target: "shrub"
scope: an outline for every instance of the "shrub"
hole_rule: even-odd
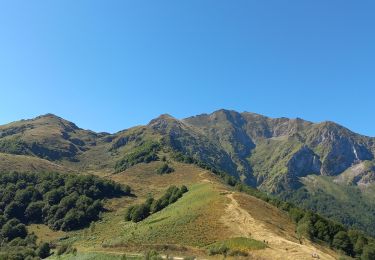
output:
[[[2,237],[7,238],[9,242],[15,238],[19,237],[23,239],[24,238],[27,236],[27,232],[26,228],[24,224],[20,223],[18,219],[11,219],[4,225],[3,226],[0,233]]]
[[[153,142],[146,142],[132,151],[132,152],[127,154],[120,160],[116,162],[115,167],[115,172],[117,173],[125,170],[132,166],[142,162],[147,163],[158,160],[157,152],[160,150],[160,144]]]
[[[127,222],[131,220],[134,222],[138,222],[148,217],[149,215],[159,211],[178,200],[184,193],[188,191],[187,187],[184,185],[179,188],[175,186],[170,186],[162,197],[155,201],[151,195],[150,195],[143,204],[131,206],[127,208],[124,218]]]
[[[39,201],[37,202],[31,202],[28,206],[25,211],[25,217],[29,223],[41,223],[43,219],[42,218],[42,209],[43,209],[45,205],[43,201]]]
[[[146,260],[159,260],[163,259],[159,254],[158,252],[154,250],[149,250],[151,251],[146,252],[144,258]]]
[[[72,247],[72,245],[70,244],[64,244],[60,246],[57,251],[56,254],[59,255],[67,254],[76,252],[76,248]]]
[[[37,251],[38,256],[43,259],[48,257],[49,255],[50,257],[50,245],[47,243],[42,243],[39,247]]]
[[[361,260],[374,260],[375,258],[375,245],[373,244],[369,245],[367,245],[363,248],[363,252],[361,256]]]
[[[332,242],[332,246],[345,252],[350,252],[352,249],[352,245],[350,240],[347,234],[347,232],[343,231],[339,231],[334,237]]]
[[[166,163],[163,164],[163,165],[159,167],[156,171],[157,174],[168,174],[174,172],[174,169],[171,167]]]
[[[216,255],[221,254],[225,256],[226,256],[229,251],[229,248],[225,245],[221,245],[216,247],[211,247],[209,250],[209,255]]]
[[[230,256],[240,256],[245,257],[249,255],[247,252],[240,250],[230,250],[228,254]]]
[[[132,211],[131,214],[131,220],[134,222],[138,222],[146,218],[150,215],[150,208],[145,204],[140,204],[142,205],[135,206]]]

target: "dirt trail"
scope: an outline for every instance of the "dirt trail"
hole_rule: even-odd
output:
[[[202,182],[213,183],[213,181],[208,179],[207,177],[208,177],[210,173],[206,171],[202,171],[199,173],[199,177],[200,177]]]
[[[222,218],[223,223],[230,228],[234,236],[250,237],[260,241],[268,241],[268,248],[264,250],[258,250],[253,252],[253,253],[266,259],[312,259],[312,253],[314,252],[318,254],[321,259],[335,259],[334,257],[320,250],[312,244],[305,242],[301,245],[298,241],[291,241],[277,234],[266,227],[262,221],[254,219],[249,212],[242,208],[234,197],[233,193],[226,195],[229,200],[229,202]]]

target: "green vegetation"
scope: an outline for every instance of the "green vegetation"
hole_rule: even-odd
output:
[[[157,170],[156,168],[156,173],[159,174],[168,174],[174,172],[174,169],[171,167],[166,163],[162,164]]]
[[[332,181],[332,177],[318,176],[308,178],[312,181],[304,181],[306,186],[299,189],[291,193],[283,193],[279,196],[285,200],[289,201],[306,209],[311,210],[340,223],[344,224],[345,226],[361,230],[371,235],[375,235],[375,226],[373,225],[375,218],[375,205],[373,196],[366,196],[366,192],[361,191],[359,187],[355,186],[348,186],[344,184],[337,184]]]
[[[119,237],[108,240],[104,242],[103,246],[116,248],[130,243],[139,245],[150,244],[164,244],[168,245],[172,244],[196,246],[203,247],[213,243],[222,235],[222,230],[215,227],[220,226],[220,220],[216,217],[222,213],[223,208],[219,207],[222,197],[216,189],[209,183],[200,183],[189,187],[189,192],[185,193],[180,199],[162,210],[152,214],[141,222],[135,223],[131,221],[126,221],[122,227],[123,233]]]
[[[302,243],[305,237],[322,243],[357,258],[372,259],[374,250],[373,239],[349,228],[356,228],[373,235],[375,217],[373,163],[366,166],[367,170],[355,167],[358,161],[374,160],[374,139],[361,136],[333,123],[315,124],[298,119],[290,120],[285,118],[273,119],[253,114],[222,110],[209,115],[196,117],[180,121],[166,116],[153,120],[148,126],[141,126],[114,134],[96,133],[80,129],[72,123],[52,115],[45,116],[0,126],[0,151],[7,154],[6,166],[2,160],[2,169],[40,172],[40,170],[66,172],[65,168],[77,173],[82,169],[87,173],[93,173],[103,176],[115,171],[120,172],[136,164],[159,160],[158,155],[163,156],[156,172],[160,174],[170,173],[179,163],[170,163],[170,159],[193,164],[212,172],[233,188],[259,198],[287,212],[297,225],[296,232]],[[54,176],[44,185],[25,180],[0,187],[0,231],[4,240],[2,252],[8,247],[17,252],[22,252],[22,248],[31,248],[36,257],[43,252],[26,231],[25,225],[32,223],[44,223],[54,229],[71,230],[81,228],[97,218],[102,210],[101,200],[113,196],[107,191],[95,196],[96,185],[77,183],[70,188]],[[142,205],[137,205],[130,218],[140,222],[121,222],[124,207],[128,200],[112,200],[110,207],[122,211],[115,219],[124,226],[123,242],[146,243],[170,242],[204,246],[216,241],[218,236],[205,235],[216,230],[206,230],[205,224],[218,195],[204,184],[190,187],[190,192],[163,210],[152,213],[161,203],[151,197]],[[151,174],[155,172],[154,164],[136,166],[131,174],[122,176],[125,183],[135,180],[140,168],[146,166]],[[320,172],[329,175],[341,175],[333,177],[316,177],[312,183],[303,182],[299,177]],[[278,195],[283,191],[281,201],[238,182],[237,177],[248,184]],[[315,171],[310,171],[315,167],[308,167],[308,157],[317,154],[322,165]],[[179,168],[175,175],[166,176],[153,176],[173,183],[172,179],[180,174]],[[293,156],[305,146],[311,151],[298,157]],[[160,191],[161,186],[155,185],[154,180],[148,182],[152,191]],[[340,173],[349,167],[357,169],[344,174]],[[294,191],[301,186],[288,185],[295,182],[306,187]],[[112,212],[104,215],[112,219]],[[226,251],[224,246],[217,251]],[[308,209],[303,210],[293,205]],[[363,184],[360,188],[356,184]]]
[[[348,230],[347,228],[340,224],[325,218],[316,213],[299,208],[288,202],[284,202],[278,199],[269,196],[245,185],[237,182],[236,188],[241,191],[261,199],[287,212],[293,221],[294,220],[297,224],[297,234],[300,238],[304,237],[314,241],[315,240],[321,241],[334,248],[343,252],[347,255],[354,257],[361,257],[364,249],[366,246],[370,252],[374,247],[375,240],[359,231],[353,230]]]
[[[100,179],[96,177],[88,175],[82,176],[53,173],[27,174],[14,173],[0,175],[0,209],[3,210],[3,217],[7,220],[15,218],[24,223],[41,223],[48,224],[53,230],[72,230],[82,228],[98,218],[99,213],[103,210],[101,200],[105,198],[115,197],[125,195],[130,195],[130,188],[122,186],[111,181]]]
[[[70,230],[78,229],[88,225],[99,218],[99,213],[104,211],[101,200],[107,198],[130,195],[130,188],[122,186],[111,181],[100,179],[97,177],[87,175],[83,176],[53,173],[41,173],[37,174],[33,173],[26,174],[16,173],[5,173],[0,175],[0,241],[2,256],[18,259],[24,259],[28,256],[38,256],[43,259],[49,255],[49,245],[44,243],[37,247],[35,234],[28,234],[25,224],[38,223],[45,223],[53,229]],[[20,256],[13,256],[14,252]]]
[[[36,252],[39,257],[43,259],[48,257],[49,255],[50,257],[50,251],[51,249],[49,244],[47,243],[42,243],[39,247]]]
[[[330,246],[345,253],[347,255],[361,257],[364,247],[371,254],[375,241],[374,239],[358,231],[353,230],[349,230],[341,224],[327,219],[313,212],[296,207],[292,203],[286,202],[266,194],[260,191],[250,187],[229,175],[218,170],[212,168],[204,163],[182,155],[180,153],[176,152],[173,158],[187,162],[193,163],[204,169],[210,169],[213,173],[217,175],[227,184],[234,187],[239,191],[247,193],[252,196],[259,198],[287,212],[290,216],[297,224],[297,235],[313,240],[317,240],[325,242]],[[346,234],[349,232],[358,234],[357,236],[346,239]],[[217,250],[227,253],[224,246]],[[358,249],[354,250],[355,246]]]
[[[145,260],[161,260],[163,259],[158,252],[154,250],[151,250],[147,252],[146,253],[144,257]]]
[[[14,154],[22,155],[28,153],[27,145],[19,139],[17,138],[10,138],[6,139],[4,138],[5,139],[0,139],[0,152]]]
[[[375,244],[371,245],[364,246],[363,251],[361,258],[361,260],[371,260],[375,259]]]
[[[371,255],[371,251],[374,247],[375,240],[371,237],[367,236],[360,232],[355,230],[348,230],[347,228],[340,224],[325,218],[316,213],[296,207],[292,203],[286,202],[266,194],[256,189],[252,188],[223,172],[217,171],[213,171],[213,173],[219,176],[227,185],[235,187],[239,191],[244,192],[250,195],[258,198],[277,207],[278,208],[287,212],[293,221],[294,220],[297,224],[297,234],[301,237],[305,237],[311,240],[317,240],[322,241],[350,256],[355,256],[360,257],[363,253],[364,247]],[[226,246],[221,246],[217,249],[220,254],[227,253]],[[210,168],[203,163],[192,162],[205,169]],[[345,238],[349,235],[349,239]]]
[[[278,184],[275,177],[284,175],[288,172],[287,164],[295,152],[296,153],[302,146],[302,144],[296,140],[291,138],[284,140],[269,140],[259,143],[252,153],[249,161],[255,174],[263,179],[267,179],[274,180],[274,182],[267,183],[267,188],[271,190],[275,188],[273,186]]]
[[[200,160],[194,158],[190,156],[185,155],[177,151],[173,150],[171,152],[171,157],[178,162],[186,163],[190,164],[194,164],[203,169],[210,171],[224,180],[225,183],[231,186],[233,186],[239,182],[235,177],[228,174],[223,171]]]
[[[62,255],[54,255],[49,257],[48,259],[51,260],[145,260],[144,256],[138,255],[117,254],[93,252],[78,252],[74,253],[70,253]]]
[[[59,256],[66,254],[74,254],[74,256],[77,252],[77,249],[72,246],[73,245],[69,243],[65,243],[65,244],[60,245],[57,250],[56,253]]]
[[[149,163],[149,162],[158,160],[158,158],[157,153],[160,148],[160,144],[153,142],[145,142],[145,143],[137,147],[127,154],[120,160],[116,162],[115,167],[115,172],[117,173],[123,171],[136,164],[141,163]]]
[[[187,187],[183,185],[181,188],[174,186],[169,187],[164,195],[158,200],[154,200],[152,196],[149,196],[145,202],[145,203],[138,205],[130,206],[127,210],[125,216],[125,220],[128,221],[132,220],[134,222],[138,222],[146,218],[150,215],[159,211],[163,209],[169,205],[177,201],[182,195],[188,191]]]
[[[216,255],[218,254],[234,256],[247,256],[249,251],[254,250],[265,249],[266,245],[262,242],[250,238],[240,237],[236,237],[238,238],[233,238],[226,240],[217,242],[212,244],[207,247],[208,249],[209,255]]]
[[[239,191],[247,193],[252,196],[259,198],[287,212],[290,216],[297,224],[297,234],[301,237],[305,237],[312,240],[318,240],[323,241],[336,249],[341,251],[350,256],[361,256],[364,247],[368,247],[370,253],[373,247],[374,239],[357,231],[351,231],[352,233],[356,232],[361,235],[349,239],[345,239],[345,234],[349,232],[347,228],[342,225],[330,220],[324,218],[317,214],[307,210],[302,209],[293,205],[292,203],[286,202],[266,194],[260,191],[250,187],[229,175],[223,172],[213,169],[212,171],[222,179],[224,183],[234,187]],[[186,159],[186,157],[176,153],[178,155],[173,158],[183,159],[184,162],[190,161],[205,169],[210,169],[210,167],[201,162]],[[358,249],[354,252],[354,248],[356,244]],[[357,244],[357,240],[361,242]],[[219,247],[222,249],[226,247]]]
[[[43,259],[48,257],[51,253],[49,244],[43,243],[38,246],[36,242],[36,237],[32,234],[27,236],[23,239],[19,238],[14,239],[11,243],[3,244],[0,248],[0,259],[8,260],[9,259],[13,260],[36,259]]]

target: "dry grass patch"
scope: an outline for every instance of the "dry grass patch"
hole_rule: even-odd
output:
[[[38,239],[38,242],[42,241],[45,242],[49,242],[54,241],[67,236],[68,233],[63,231],[55,231],[51,229],[46,225],[42,224],[32,224],[28,226],[27,227],[28,232],[34,232]]]
[[[4,172],[10,172],[14,171],[23,172],[52,172],[69,173],[74,171],[70,169],[44,159],[40,159],[40,158],[22,155],[16,155],[10,154],[0,153],[0,169]]]

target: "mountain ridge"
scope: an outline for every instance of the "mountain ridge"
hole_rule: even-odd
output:
[[[375,187],[375,167],[373,167],[375,154],[375,138],[361,135],[331,121],[315,123],[298,118],[272,118],[254,113],[221,109],[209,114],[201,114],[180,120],[164,113],[143,126],[137,126],[110,134],[81,129],[75,124],[53,114],[47,114],[28,120],[17,121],[0,126],[0,152],[9,155],[3,159],[6,165],[15,160],[15,155],[45,159],[73,171],[94,172],[104,172],[109,175],[117,172],[116,167],[121,162],[128,161],[134,150],[141,152],[148,147],[177,155],[188,161],[194,161],[218,171],[225,172],[256,188],[297,203],[306,203],[308,209],[320,208],[312,195],[317,190],[312,186],[314,182],[303,179],[314,175],[319,183],[325,183],[319,192],[324,196],[330,194],[329,187],[335,187],[344,191],[351,185],[361,193],[367,193]],[[375,220],[375,204],[363,196],[358,199],[369,209],[360,216],[349,208],[348,203],[341,204],[344,209],[335,220],[348,224],[353,225],[352,220],[347,223],[347,214],[353,219],[364,217],[363,222],[353,223],[363,230],[368,219]],[[30,164],[23,164],[29,169],[31,164],[42,165],[46,170],[54,167],[45,161],[30,160]],[[319,212],[324,215],[326,209],[322,208]],[[340,202],[338,197],[333,200]],[[370,233],[375,234],[374,228]],[[355,167],[362,164],[366,166]]]

